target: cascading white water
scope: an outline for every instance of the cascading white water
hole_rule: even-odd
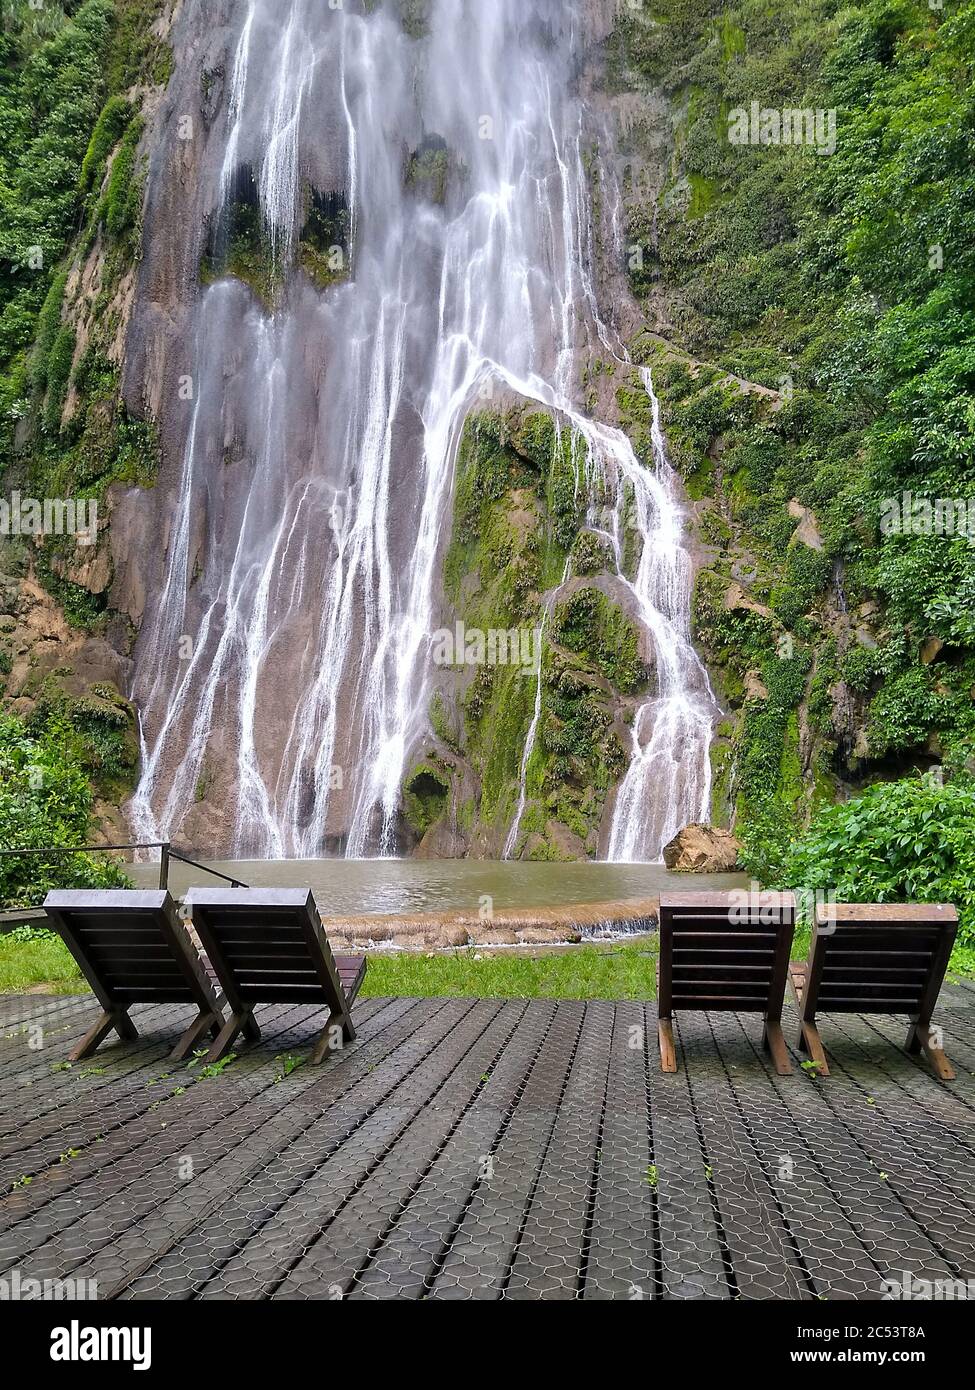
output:
[[[692,566],[685,538],[685,525],[676,476],[668,461],[660,420],[660,409],[648,368],[641,375],[651,401],[653,472],[622,459],[619,474],[631,490],[641,550],[634,580],[628,581],[623,574],[622,526],[623,488],[617,488],[611,536],[617,571],[633,593],[642,626],[651,634],[656,665],[656,693],[640,707],[633,722],[630,764],[615,799],[607,857],[620,862],[659,857],[661,850],[686,823],[709,821],[711,782],[709,748],[718,707],[706,671],[692,645],[690,634]]]
[[[654,471],[643,468],[623,432],[585,417],[577,404],[578,368],[590,344],[617,353],[596,305],[582,107],[571,89],[578,40],[576,6],[563,0],[431,0],[427,33],[408,38],[392,0],[359,15],[312,0],[248,0],[240,13],[220,162],[210,200],[216,210],[232,199],[241,168],[249,171],[285,287],[271,313],[237,279],[221,278],[205,289],[196,312],[194,398],[168,536],[165,578],[140,634],[134,690],[143,720],[143,771],[132,809],[138,833],[151,837],[195,834],[194,810],[216,780],[231,852],[261,856],[316,856],[332,841],[352,856],[392,851],[403,777],[428,725],[431,642],[457,446],[467,412],[498,386],[554,411],[583,443],[590,481],[598,473],[615,499],[605,525],[619,574],[654,657],[659,688],[634,719],[632,762],[617,795],[607,849],[611,859],[655,859],[673,827],[706,814],[713,698],[689,639],[690,570],[675,482],[666,460],[654,397]],[[295,250],[304,214],[305,177],[327,138],[352,226],[353,277],[320,293],[296,270]],[[435,202],[403,177],[413,150],[448,172],[446,198]],[[641,544],[637,574],[624,575],[625,497],[630,496]]]

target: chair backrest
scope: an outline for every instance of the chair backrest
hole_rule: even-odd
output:
[[[817,910],[802,1006],[803,1018],[811,1019],[817,1011],[848,1012],[907,1013],[929,1021],[945,974],[957,930],[957,912],[950,904],[820,904]]]
[[[105,1009],[114,1009],[140,1002],[192,1002],[208,1010],[217,1010],[217,1001],[198,954],[180,920],[175,902],[167,890],[59,890],[48,893],[44,908]]]
[[[793,893],[755,893],[684,892],[660,895],[660,965],[658,1006],[661,1017],[669,1016],[672,1009],[755,1011],[777,1020],[781,1015],[795,915],[795,901]]]
[[[199,938],[235,1011],[243,1004],[286,1002],[326,1002],[335,1007],[344,999],[337,969],[311,891],[303,889],[215,889],[193,888],[186,897]]]

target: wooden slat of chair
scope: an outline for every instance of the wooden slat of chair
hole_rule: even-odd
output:
[[[763,1013],[764,1020],[763,1041],[779,1074],[788,1075],[793,1071],[780,1024],[795,916],[795,899],[791,893],[764,893],[743,904],[740,894],[707,892],[664,894],[660,901],[660,947],[658,967],[658,1029],[662,1071],[675,1072],[677,1067],[672,1021],[674,1009],[721,1010]]]
[[[807,1053],[810,1060],[816,1064],[818,1076],[829,1077],[829,1070],[826,1055],[818,1031],[813,1023],[806,1019],[802,1005],[806,989],[807,962],[790,962],[790,976],[801,1018],[799,1041],[799,1049]]]
[[[187,897],[196,929],[230,1003],[232,1013],[206,1058],[213,1062],[226,1054],[241,1031],[250,1042],[261,1038],[253,1010],[258,1003],[285,1002],[325,1003],[329,1011],[324,1028],[310,1055],[311,1063],[320,1063],[327,1053],[356,1038],[350,1010],[366,970],[365,956],[334,958],[310,890],[297,889],[192,889]]]
[[[90,1055],[113,1028],[123,1040],[133,1041],[139,1034],[127,1011],[135,1002],[192,1002],[199,1011],[170,1054],[173,1061],[183,1060],[208,1032],[216,1035],[222,1023],[221,1000],[216,996],[196,951],[180,920],[175,902],[167,891],[125,890],[60,890],[49,893],[43,906],[88,981],[102,1008],[102,1016],[68,1055],[73,1062]]]
[[[834,904],[818,906],[808,963],[793,963],[790,968],[801,1017],[799,1045],[817,1065],[818,1075],[829,1076],[825,1051],[816,1021],[817,1012],[908,1013],[911,1023],[905,1046],[910,1053],[924,1052],[936,1076],[946,1081],[956,1075],[940,1044],[939,1035],[930,1025],[957,932],[957,912],[951,904]]]

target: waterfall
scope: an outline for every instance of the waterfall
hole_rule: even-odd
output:
[[[653,469],[642,466],[623,431],[588,418],[579,406],[579,366],[591,350],[623,357],[596,306],[584,111],[572,83],[580,38],[576,0],[429,0],[425,25],[404,27],[398,4],[328,6],[320,0],[248,0],[235,8],[219,156],[205,172],[215,224],[230,215],[242,188],[252,188],[278,280],[270,305],[231,275],[206,285],[195,308],[191,339],[193,395],[181,461],[168,482],[165,575],[149,602],[136,651],[134,683],[143,737],[142,774],[131,808],[134,827],[147,838],[204,838],[238,856],[315,856],[331,845],[353,857],[394,852],[403,779],[428,729],[432,632],[438,627],[439,567],[448,533],[454,465],[465,416],[500,390],[552,410],[584,445],[588,482],[601,477],[614,500],[606,525],[617,572],[656,668],[658,689],[635,713],[630,767],[617,793],[607,845],[611,859],[654,859],[678,823],[707,816],[713,696],[689,638],[690,568],[676,483],[668,465],[653,393]],[[299,246],[312,186],[349,209],[348,274],[323,290],[299,270]],[[637,574],[627,577],[623,559],[626,496],[641,540]],[[541,672],[521,788],[541,712]]]
[[[633,722],[629,766],[616,797],[610,831],[608,859],[622,861],[659,858],[662,849],[686,823],[709,821],[711,782],[709,750],[717,706],[706,671],[692,645],[690,634],[692,563],[685,541],[685,525],[676,478],[668,460],[660,422],[660,409],[648,368],[641,373],[651,403],[653,472],[621,458],[619,472],[631,490],[641,547],[635,578],[631,582],[622,574],[622,521],[623,489],[617,488],[611,539],[618,573],[633,595],[643,628],[651,635],[656,665],[656,692],[638,709]]]

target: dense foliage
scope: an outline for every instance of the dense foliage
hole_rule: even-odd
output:
[[[35,498],[97,498],[116,479],[144,479],[153,471],[153,428],[128,416],[119,394],[125,303],[139,247],[142,197],[141,106],[153,83],[165,81],[169,54],[153,28],[162,0],[6,0],[0,32],[0,487],[7,498],[15,489]],[[36,600],[22,592],[20,580],[31,577],[49,590],[73,627],[96,628],[106,623],[106,581],[97,593],[69,578],[74,538],[49,535],[38,549],[15,536],[0,539],[0,690],[14,670],[18,711],[30,714],[0,720],[0,847],[84,844],[89,837],[95,793],[115,805],[125,796],[137,761],[132,712],[112,684],[68,682],[69,669],[35,662],[31,609]],[[116,867],[92,857],[0,859],[0,901],[11,906],[36,904],[51,886],[124,883]]]
[[[964,534],[919,521],[906,531],[880,525],[903,495],[966,501],[975,495],[975,83],[975,5],[914,0],[809,0],[732,0],[717,13],[709,0],[658,0],[624,10],[612,45],[613,75],[621,91],[651,87],[671,104],[677,128],[665,165],[655,153],[660,136],[638,123],[630,138],[631,155],[649,162],[659,197],[630,196],[629,240],[647,251],[632,267],[632,285],[675,355],[647,340],[675,457],[702,509],[702,532],[715,558],[698,591],[698,632],[722,678],[725,702],[738,712],[725,728],[716,768],[718,793],[759,856],[767,838],[773,858],[819,800],[832,800],[844,787],[942,762],[949,773],[971,767],[975,743],[975,547]],[[835,111],[835,149],[731,142],[729,116],[754,102],[762,108]],[[818,538],[797,531],[798,507],[814,517]],[[733,582],[745,588],[747,603],[725,600]],[[767,389],[741,391],[741,379]]]
[[[969,778],[943,786],[935,779],[922,777],[875,785],[850,803],[821,808],[806,833],[788,852],[780,874],[782,885],[835,894],[835,901],[945,902],[956,904],[960,917],[959,941],[975,945],[975,785]]]
[[[35,496],[97,496],[114,478],[143,479],[154,466],[154,438],[149,425],[129,418],[119,399],[118,291],[133,262],[138,245],[143,183],[138,148],[143,125],[131,84],[165,78],[168,53],[150,31],[160,0],[63,0],[33,7],[28,0],[10,0],[0,32],[0,465],[6,486],[28,486]],[[80,294],[76,270],[86,267],[86,289]]]
[[[29,726],[13,716],[0,717],[0,845],[5,850],[86,844],[92,819],[93,789],[85,768],[86,752],[73,726],[55,713]],[[129,880],[108,857],[74,854],[57,856],[0,856],[0,904],[11,908],[39,905],[51,888],[125,886]]]

